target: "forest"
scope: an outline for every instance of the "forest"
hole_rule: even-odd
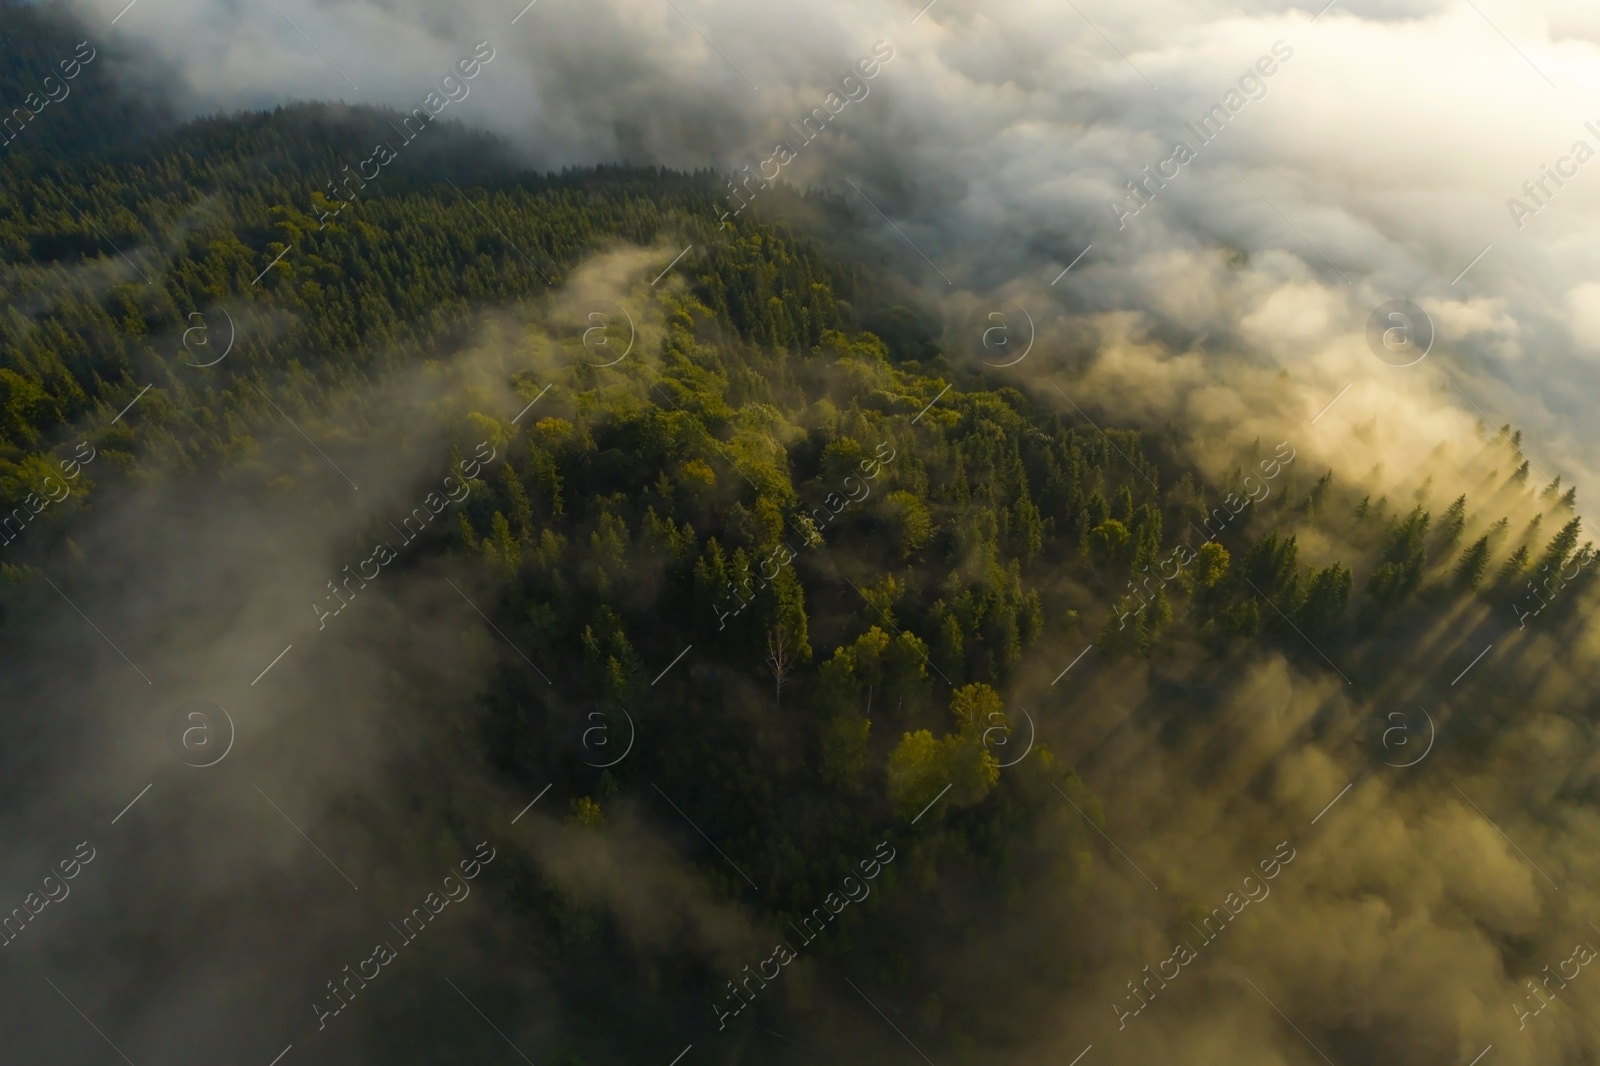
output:
[[[348,488],[293,432],[341,454],[342,442],[389,431],[352,397],[498,345],[514,354],[498,384],[518,401],[501,411],[470,392],[429,399],[451,438],[413,494],[444,520],[393,535],[399,513],[372,513],[338,558],[379,562],[405,580],[440,564],[494,592],[476,604],[502,640],[480,694],[448,714],[473,754],[513,793],[545,789],[571,831],[605,837],[618,821],[654,825],[709,892],[789,947],[640,958],[607,909],[574,896],[529,856],[506,855],[502,887],[527,955],[559,961],[567,1026],[534,1059],[580,1066],[689,1042],[706,1047],[806,1018],[830,969],[843,966],[905,1009],[903,1022],[940,1062],[975,1063],[1016,1036],[937,954],[984,936],[985,914],[1034,885],[1074,900],[1117,854],[1103,847],[1104,802],[1041,722],[1069,662],[1149,672],[1148,710],[1181,734],[1206,718],[1230,678],[1274,656],[1309,677],[1389,677],[1417,620],[1470,606],[1508,622],[1571,625],[1593,575],[1574,488],[1533,477],[1517,431],[1481,425],[1468,465],[1449,476],[1477,489],[1442,493],[1424,468],[1399,497],[1339,478],[1296,439],[1257,440],[1216,473],[1171,425],[1133,423],[1089,394],[1065,409],[1048,381],[988,370],[953,351],[942,315],[836,236],[850,209],[830,196],[783,189],[737,220],[719,222],[720,177],[622,165],[547,174],[527,173],[505,145],[446,120],[388,166],[380,183],[332,216],[327,187],[400,116],[380,109],[311,103],[181,122],[116,89],[101,57],[0,151],[0,487],[4,628],[26,632],[43,563],[70,575],[78,532],[128,494],[183,479],[212,481],[291,506]],[[21,102],[79,42],[44,9],[6,5],[1,99]],[[630,267],[605,318],[563,319],[564,294],[597,261]],[[1019,945],[1012,961],[1034,983],[1070,988],[1081,963],[1040,943]],[[626,721],[638,744],[612,765],[623,738],[598,748],[584,725]],[[748,962],[769,957],[779,973],[751,989]],[[873,855],[870,892],[843,904]],[[317,591],[313,620],[344,603]],[[1554,573],[1577,590],[1548,597]]]

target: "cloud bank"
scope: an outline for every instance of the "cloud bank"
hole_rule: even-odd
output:
[[[939,1],[919,13],[913,5],[780,3],[755,10],[719,3],[458,4],[445,11],[407,4],[289,2],[257,8],[184,0],[78,6],[89,32],[131,39],[169,67],[168,88],[197,112],[314,97],[410,108],[474,41],[485,40],[505,55],[451,113],[509,137],[537,168],[616,161],[756,173],[782,142],[799,154],[782,179],[843,193],[864,230],[929,288],[1027,291],[1033,311],[1135,310],[1186,334],[1228,344],[1313,378],[1332,395],[1361,371],[1390,387],[1378,369],[1344,358],[1376,305],[1402,297],[1430,309],[1441,340],[1432,357],[1491,419],[1525,425],[1540,465],[1584,477],[1592,443],[1581,399],[1596,385],[1592,323],[1600,170],[1572,163],[1578,144],[1600,152],[1592,91],[1600,81],[1600,22],[1582,4],[1407,4],[1063,5]],[[802,123],[881,40],[897,57],[808,144]],[[1183,141],[1195,156],[1161,186],[1147,178]],[[1224,130],[1202,145],[1203,114]]]

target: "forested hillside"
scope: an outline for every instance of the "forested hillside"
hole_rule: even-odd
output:
[[[1089,394],[1067,409],[1046,382],[980,369],[944,349],[937,310],[920,308],[798,219],[836,215],[838,204],[786,192],[770,216],[718,227],[719,178],[622,167],[536,176],[489,138],[441,125],[324,225],[327,185],[387,135],[398,115],[313,104],[150,127],[138,140],[119,133],[139,107],[117,95],[98,60],[0,154],[0,507],[27,515],[5,546],[7,626],[26,629],[32,566],[63,554],[103,499],[178,477],[209,478],[295,500],[339,484],[314,456],[287,466],[266,446],[295,428],[326,444],[379,429],[332,415],[335,399],[482,345],[486,321],[531,363],[510,379],[527,417],[451,399],[458,459],[484,438],[496,454],[401,570],[444,561],[497,590],[481,606],[508,645],[477,703],[446,708],[481,759],[521,792],[545,787],[580,831],[605,835],[618,817],[656,824],[718,899],[739,902],[783,940],[886,838],[895,852],[864,901],[805,953],[804,972],[754,1002],[760,1018],[805,1017],[829,961],[842,960],[905,1008],[903,1022],[950,1062],[976,1062],[1013,1032],[987,1005],[1019,978],[997,967],[976,999],[940,955],[983,937],[987,913],[1038,890],[1074,899],[1115,855],[1100,845],[1101,806],[1050,738],[1041,702],[1075,656],[1152,671],[1162,720],[1181,733],[1243,665],[1280,654],[1309,676],[1383,678],[1398,660],[1392,637],[1421,616],[1475,602],[1510,619],[1530,583],[1588,560],[1571,489],[1533,483],[1516,434],[1485,427],[1470,464],[1448,475],[1480,486],[1470,495],[1436,493],[1423,467],[1398,499],[1342,482],[1289,441],[1263,440],[1233,456],[1227,477],[1210,476],[1171,426],[1133,425]],[[535,862],[509,858],[527,954],[559,962],[575,1021],[542,1061],[617,1062],[668,1027],[697,1042],[751,1020],[728,990],[740,967],[710,953],[641,961],[608,910],[564,892]],[[556,324],[557,297],[588,262],[645,248],[650,266],[619,283],[641,326],[630,354],[606,365],[588,332]],[[13,101],[77,42],[30,8],[3,8],[0,25],[29,42],[0,88]],[[1071,987],[1082,964],[1039,939],[1010,959],[1030,984]],[[93,450],[62,507],[36,506],[79,441]],[[598,749],[579,725],[597,713],[615,742]],[[1569,592],[1541,624],[1566,625],[1581,597]],[[609,318],[607,354],[635,339]],[[362,546],[391,535],[377,513]]]

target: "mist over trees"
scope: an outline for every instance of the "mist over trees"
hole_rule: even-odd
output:
[[[1230,705],[1229,686],[1278,670],[1302,683],[1383,692],[1420,672],[1406,648],[1447,616],[1577,631],[1593,574],[1575,487],[1532,479],[1519,435],[1482,426],[1464,464],[1368,485],[1337,475],[1299,440],[1261,440],[1199,456],[1170,424],[1138,424],[1095,396],[1066,409],[1040,380],[979,368],[950,349],[947,308],[926,307],[836,240],[837,203],[822,194],[773,193],[774,212],[719,227],[717,177],[622,166],[540,175],[520,171],[493,140],[450,125],[434,131],[335,222],[319,222],[327,183],[369,151],[394,116],[371,109],[308,104],[178,123],[88,81],[0,153],[0,515],[0,625],[18,642],[38,621],[41,581],[93,571],[76,542],[130,494],[207,483],[297,514],[360,506],[336,460],[397,433],[374,398],[404,380],[443,428],[434,466],[456,471],[480,439],[495,453],[397,564],[395,584],[465,574],[496,643],[474,693],[427,707],[432,724],[509,795],[551,794],[533,816],[580,872],[531,849],[510,855],[475,887],[494,898],[527,972],[560,973],[540,1011],[535,1059],[582,1066],[693,1043],[714,1061],[801,1061],[808,1049],[753,1043],[765,1025],[826,1027],[842,972],[859,976],[946,1063],[1036,1054],[1044,1028],[996,1009],[1012,998],[1046,1005],[1080,988],[1113,950],[1092,937],[1108,876],[1132,876],[1102,841],[1109,803],[1074,766],[1115,746],[1117,724],[1088,739],[1073,733],[1116,697],[1176,751]],[[740,966],[804,923],[886,838],[902,853],[836,922],[717,1042]],[[46,11],[4,6],[0,25],[22,42],[0,80],[4,100],[19,100],[72,40]],[[573,888],[648,868],[651,900],[678,890],[727,922],[585,895]],[[1062,679],[1086,652],[1095,666],[1139,681],[1083,698]],[[605,358],[569,294],[603,276]],[[350,558],[391,536],[393,512],[372,512],[339,547]],[[1504,694],[1469,725],[1464,762],[1485,752],[1493,724],[1515,714]],[[369,1061],[436,1061],[392,1034],[378,1034]],[[1005,927],[1017,965],[984,965],[983,934]],[[994,917],[1048,900],[1037,937]],[[495,382],[460,386],[443,368],[469,363]],[[117,1010],[124,1026],[152,1007],[135,989]],[[68,479],[64,463],[82,441],[97,457]],[[684,244],[695,251],[651,281]]]

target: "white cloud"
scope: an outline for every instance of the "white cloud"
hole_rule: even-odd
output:
[[[1585,354],[1600,354],[1600,283],[1588,282],[1574,287],[1564,296],[1568,312],[1568,322],[1574,347]]]

